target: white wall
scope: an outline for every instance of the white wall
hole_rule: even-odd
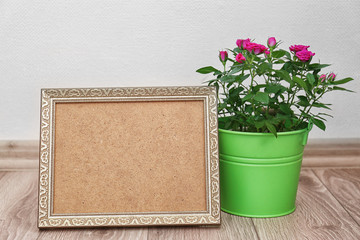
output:
[[[270,1],[208,0],[175,1],[155,0],[79,0],[75,1],[65,0],[52,1],[44,0],[1,0],[0,5],[0,79],[1,83],[0,112],[0,139],[7,140],[37,139],[39,130],[39,109],[40,87],[94,87],[199,85],[208,77],[195,73],[196,68],[208,65],[219,65],[217,55],[222,48],[234,47],[237,38],[252,38],[264,44],[267,37],[273,36],[283,41],[282,47],[286,48],[292,44],[310,44],[312,51],[316,53],[314,60],[321,59],[321,63],[334,63],[329,70],[335,71],[339,77],[353,76],[356,80],[347,85],[359,93],[353,94],[336,93],[326,98],[326,102],[332,102],[334,119],[328,121],[328,130],[324,132],[317,130],[312,131],[310,138],[360,138],[360,129],[358,125],[360,104],[359,70],[360,66],[360,0],[333,1],[329,0],[313,1],[277,0]]]

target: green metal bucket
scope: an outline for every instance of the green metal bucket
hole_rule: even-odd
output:
[[[275,217],[289,214],[295,210],[295,202],[304,147],[306,144],[311,125],[308,129],[278,133],[277,139],[272,133],[260,133],[238,132],[219,129],[220,172],[221,208],[224,211],[235,215],[251,217]]]

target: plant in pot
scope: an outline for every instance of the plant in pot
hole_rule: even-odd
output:
[[[197,72],[203,74],[212,74],[216,77],[206,83],[217,88],[219,125],[220,171],[221,207],[223,211],[236,215],[252,217],[274,217],[289,214],[295,210],[295,202],[304,146],[306,145],[309,132],[314,125],[325,131],[325,119],[330,116],[325,110],[330,110],[330,104],[322,103],[321,99],[324,95],[334,91],[352,91],[339,86],[354,79],[346,78],[338,80],[334,73],[319,73],[329,64],[311,63],[314,53],[309,50],[309,46],[299,45],[291,45],[289,50],[279,49],[280,43],[272,36],[267,42],[267,47],[247,39],[240,39],[236,41],[237,48],[220,51],[219,58],[224,68],[220,70],[210,66],[198,69]]]

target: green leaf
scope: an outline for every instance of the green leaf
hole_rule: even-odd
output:
[[[220,71],[211,66],[208,66],[206,67],[201,68],[197,70],[195,71],[202,74],[206,74],[214,72],[215,73],[221,73]]]
[[[247,105],[245,105],[245,112],[248,112],[246,113],[251,114],[253,111],[253,109],[251,105],[249,104]]]
[[[284,56],[284,54],[285,56],[287,52],[284,50],[276,50],[278,51],[273,51],[272,53],[272,57],[275,58],[280,58]]]
[[[252,98],[253,97],[253,93],[250,93],[248,94],[241,100],[246,101]]]
[[[290,107],[288,107],[290,106],[284,103],[283,103],[279,105],[280,110],[284,113],[288,115],[291,115],[292,113],[292,111]]]
[[[277,137],[277,133],[276,129],[274,125],[267,121],[265,121],[265,124],[268,130],[276,136],[274,137]]]
[[[294,82],[295,82],[302,88],[306,91],[308,90],[306,83],[300,78],[296,76],[293,76],[293,78]]]
[[[333,118],[333,116],[329,114],[325,113],[320,113],[317,115],[322,115],[327,116]]]
[[[298,100],[304,101],[309,103],[307,97],[302,95],[298,96],[296,96],[300,99]]]
[[[265,123],[264,121],[255,121],[255,123],[254,123],[256,128],[259,129],[263,127],[264,127]]]
[[[258,68],[257,67],[257,71],[258,75],[262,75],[264,73],[268,70],[271,69],[271,64],[269,63],[265,62],[261,64],[260,64]]]
[[[322,103],[313,103],[313,105],[311,106],[318,108],[324,108],[330,110],[332,109],[330,108],[324,104]]]
[[[292,119],[286,119],[285,122],[284,127],[285,125],[285,128],[289,129],[293,126],[293,122]]]
[[[241,65],[242,66],[238,66],[232,67],[232,68],[229,73],[230,74],[234,74],[239,72],[243,70],[243,66]]]
[[[272,63],[277,64],[281,64],[285,63],[285,61],[281,59],[279,60],[278,60]]]
[[[277,76],[281,78],[282,79],[283,79],[291,84],[293,83],[293,82],[288,72],[284,70],[278,70],[276,71],[275,71]]]
[[[331,89],[334,90],[338,90],[342,91],[353,92],[354,94],[354,91],[344,88],[335,86]]]
[[[310,64],[309,67],[310,70],[316,70],[324,68],[330,66],[330,64],[325,64],[313,63],[315,64]]]
[[[218,103],[218,108],[224,108],[228,105],[225,103],[220,103],[219,105]]]
[[[247,75],[242,75],[236,76],[235,80],[239,83],[240,83],[247,79],[250,75],[251,74],[245,74]]]
[[[306,77],[308,81],[311,85],[314,85],[315,81],[315,78],[313,74],[309,73],[306,75]]]
[[[238,88],[234,88],[230,89],[229,94],[231,98],[236,98],[234,97],[238,98],[241,91],[245,90],[244,89],[243,87],[236,87]]]
[[[299,101],[297,104],[300,106],[305,107],[309,106],[310,104],[307,103],[303,101]]]
[[[288,72],[292,72],[293,70],[293,64],[292,66],[291,62],[287,62],[282,66],[281,70],[284,70]]]
[[[310,106],[310,104],[306,96],[296,96],[299,98],[300,102],[297,103],[301,106],[305,106],[304,107]]]
[[[326,127],[324,122],[322,120],[313,118],[312,121],[314,124],[322,130],[325,131]]]
[[[228,122],[225,122],[224,128],[227,129],[229,129],[231,125],[231,121],[226,121]]]
[[[268,85],[264,84],[260,84],[256,85],[253,89],[253,92],[257,92],[262,88],[264,88]]]
[[[254,95],[254,100],[267,104],[269,103],[269,97],[267,93],[261,92],[257,92],[255,96]]]
[[[270,84],[272,85],[268,85],[265,90],[266,92],[271,93],[276,93],[282,89],[282,86],[278,84]]]
[[[233,83],[235,80],[235,76],[231,75],[227,75],[220,78],[221,83],[222,82],[229,83]]]
[[[353,80],[355,79],[349,77],[347,78],[346,78],[336,81],[330,82],[329,85],[337,85],[344,84]]]

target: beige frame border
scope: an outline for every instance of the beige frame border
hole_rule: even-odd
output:
[[[216,91],[214,87],[195,86],[193,87],[150,87],[128,88],[95,88],[41,89],[40,129],[39,186],[38,205],[39,203],[38,222],[38,228],[84,227],[103,227],[126,226],[183,225],[213,225],[220,224],[219,168],[218,145],[218,131],[217,114]],[[53,195],[52,197],[53,185],[53,142],[55,121],[54,116],[54,109],[55,102],[65,102],[130,101],[152,101],[191,100],[204,100],[205,132],[206,188],[207,211],[203,212],[136,213],[116,214],[87,214],[65,215],[54,215],[52,212]]]

